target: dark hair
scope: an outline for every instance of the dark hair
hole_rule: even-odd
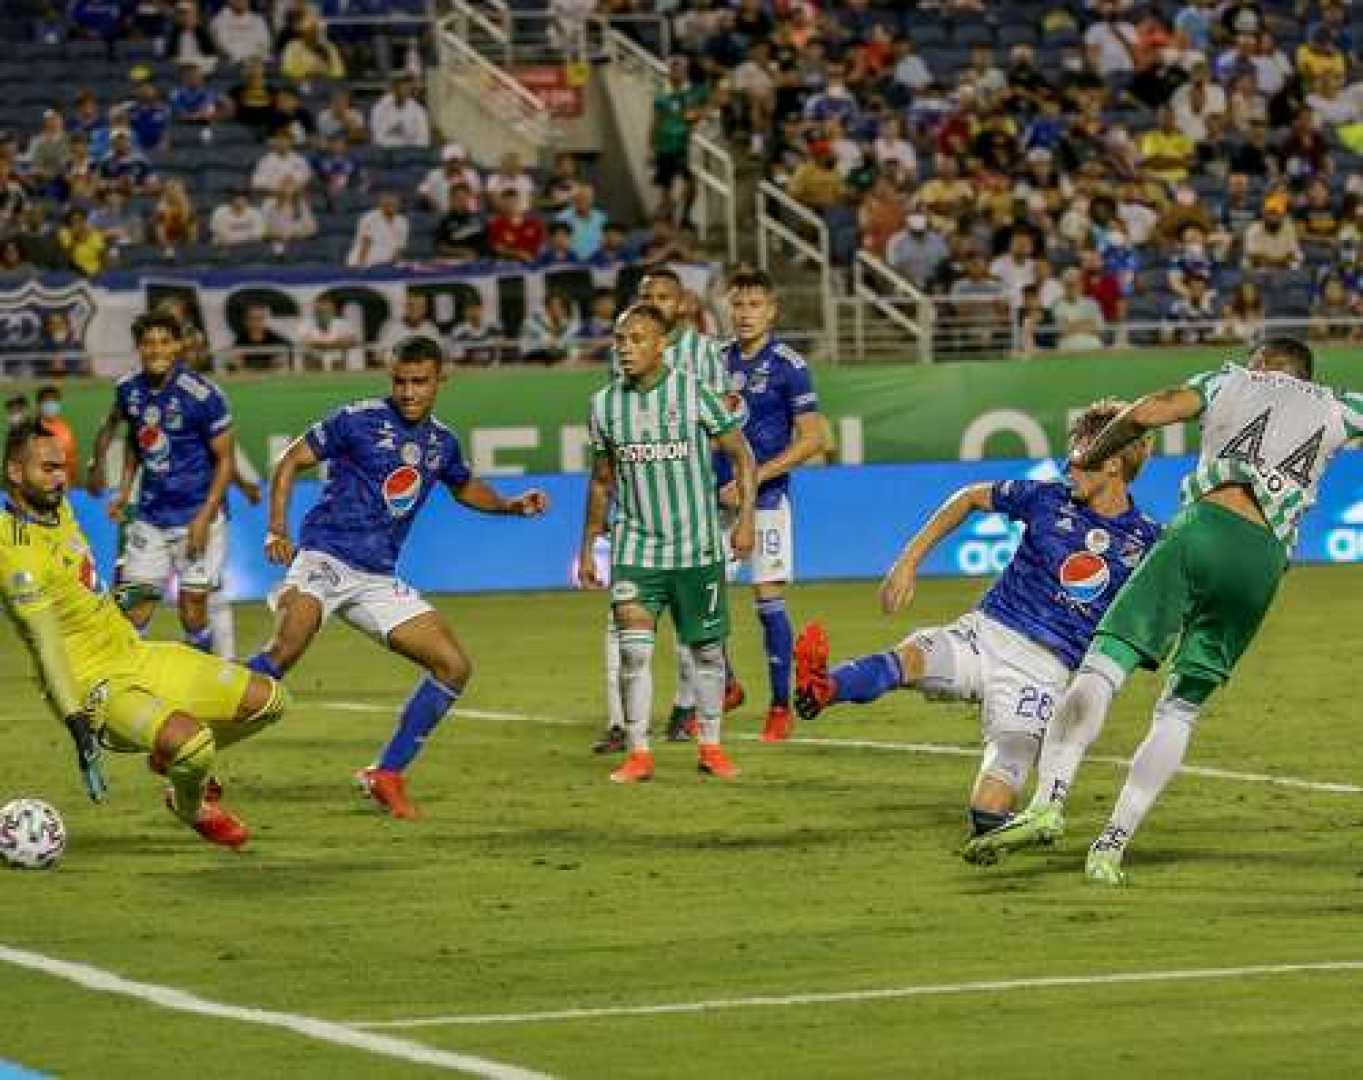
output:
[[[617,323],[623,323],[635,317],[642,317],[654,323],[660,331],[667,332],[667,323],[662,313],[655,305],[639,302],[630,305],[618,316]]]
[[[669,266],[664,265],[648,269],[640,279],[640,284],[649,278],[669,281],[681,288],[682,284],[680,276]]]
[[[734,273],[729,279],[727,286],[728,291],[732,291],[744,289],[758,289],[771,293],[775,293],[775,287],[773,279],[767,272],[753,269],[745,269]]]
[[[1267,339],[1255,349],[1253,355],[1267,367],[1288,372],[1296,377],[1306,380],[1312,379],[1314,372],[1314,356],[1310,347],[1298,339],[1286,337],[1274,337]]]
[[[1069,430],[1070,446],[1074,447],[1092,440],[1128,407],[1128,403],[1119,399],[1108,397],[1092,402],[1076,417]],[[1149,456],[1150,442],[1149,437],[1136,440],[1116,456],[1123,466],[1124,477],[1128,483],[1133,482]]]
[[[28,400],[23,394],[16,394],[6,399],[5,404],[6,409],[18,407],[27,408],[29,404]]]
[[[439,342],[426,335],[411,335],[400,340],[393,348],[393,363],[421,363],[429,361],[434,362],[438,368],[443,365],[445,358],[444,351]]]
[[[38,388],[35,394],[35,400],[40,400],[53,397],[61,398],[61,389],[56,384],[46,384]]]
[[[157,310],[144,313],[134,320],[131,330],[134,342],[139,345],[150,330],[159,328],[168,332],[174,339],[180,339],[182,332],[181,321],[176,316],[165,311]]]
[[[39,419],[11,427],[6,436],[4,458],[6,466],[21,459],[32,441],[39,438],[54,438],[54,433]]]

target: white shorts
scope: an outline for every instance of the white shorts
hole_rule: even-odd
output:
[[[1040,740],[1070,679],[1070,672],[1052,652],[977,611],[968,613],[946,627],[918,630],[905,641],[930,650],[950,648],[951,657],[929,658],[928,669],[952,671],[947,680],[923,687],[925,695],[978,702],[981,707],[981,728],[983,740],[988,743],[1002,734],[1026,734]]]
[[[795,580],[792,512],[789,499],[783,496],[775,507],[755,509],[755,539],[752,557],[746,562],[747,571],[746,579],[750,584],[789,583]],[[729,535],[734,519],[727,512],[724,516],[724,539],[728,580],[733,581],[739,579],[745,566],[744,561],[735,559],[731,552]]]
[[[126,530],[121,574],[124,583],[164,590],[173,572],[181,590],[198,591],[215,591],[221,587],[227,547],[227,524],[225,516],[220,513],[210,527],[206,548],[198,558],[190,559],[187,553],[188,526],[162,527],[140,520],[134,520]]]
[[[385,645],[391,632],[403,624],[433,610],[415,589],[395,577],[361,571],[326,553],[305,549],[297,552],[282,583],[271,594],[269,600],[272,609],[276,607],[280,595],[291,587],[314,598],[323,606],[323,623],[334,613],[353,627]]]

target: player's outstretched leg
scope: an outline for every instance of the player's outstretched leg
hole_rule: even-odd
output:
[[[388,634],[388,648],[425,668],[427,673],[416,686],[401,710],[393,734],[376,763],[360,771],[356,777],[367,793],[397,818],[414,819],[420,814],[406,794],[404,773],[419,754],[428,738],[461,695],[471,675],[472,665],[453,632],[439,615],[431,611],[404,622]]]
[[[277,680],[283,678],[303,655],[322,626],[324,610],[322,604],[317,598],[294,587],[288,587],[277,597],[274,633],[266,646],[248,659],[245,664],[250,670]]]
[[[608,610],[605,640],[605,684],[607,727],[600,737],[592,744],[593,752],[603,754],[620,752],[626,750],[625,717],[621,679],[621,651],[619,630],[616,624],[613,611]]]
[[[213,635],[209,620],[209,592],[200,588],[188,589],[182,586],[179,595],[179,612],[185,643],[201,652],[212,653]]]
[[[1156,704],[1149,733],[1133,757],[1128,775],[1107,825],[1091,847],[1086,861],[1085,876],[1096,883],[1120,885],[1127,881],[1122,865],[1127,846],[1154,803],[1182,764],[1198,716],[1212,686],[1203,681],[1175,677]]]
[[[154,769],[163,769],[172,784],[167,796],[167,807],[208,842],[237,850],[249,840],[249,831],[244,823],[221,807],[219,801],[206,801],[204,796],[216,756],[216,745],[213,731],[185,712],[171,712],[161,727],[152,750]]]
[[[212,643],[212,654],[225,659],[236,660],[236,644],[235,621],[233,608],[224,589],[218,589],[210,593],[208,599],[208,620]]]
[[[901,656],[894,650],[858,657],[829,670],[830,645],[828,636],[821,623],[813,622],[803,628],[795,644],[796,678],[796,707],[802,720],[812,720],[830,705],[841,702],[869,703],[906,684]]]
[[[770,705],[761,738],[767,742],[783,741],[792,735],[794,724],[790,709],[791,699],[791,675],[793,644],[793,631],[781,586],[775,584],[757,585],[756,610],[762,627],[764,647],[767,658],[771,691]]]

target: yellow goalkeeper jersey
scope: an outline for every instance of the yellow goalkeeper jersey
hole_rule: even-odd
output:
[[[108,593],[101,588],[91,549],[68,504],[64,500],[53,523],[32,517],[6,500],[0,510],[0,597],[21,636],[37,658],[45,688],[55,708],[64,716],[76,710],[96,683],[127,664],[140,645],[139,636]]]

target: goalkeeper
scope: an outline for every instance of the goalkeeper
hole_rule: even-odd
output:
[[[148,754],[151,769],[168,777],[167,806],[207,841],[236,850],[250,837],[247,827],[220,805],[221,786],[211,777],[217,750],[249,736],[280,719],[288,704],[287,693],[277,681],[179,644],[143,642],[109,595],[101,590],[91,552],[66,500],[65,454],[61,444],[40,422],[11,429],[4,447],[4,503],[0,510],[0,592],[7,612],[35,658],[47,699],[72,736],[86,793],[98,803],[107,795],[101,749]]]

